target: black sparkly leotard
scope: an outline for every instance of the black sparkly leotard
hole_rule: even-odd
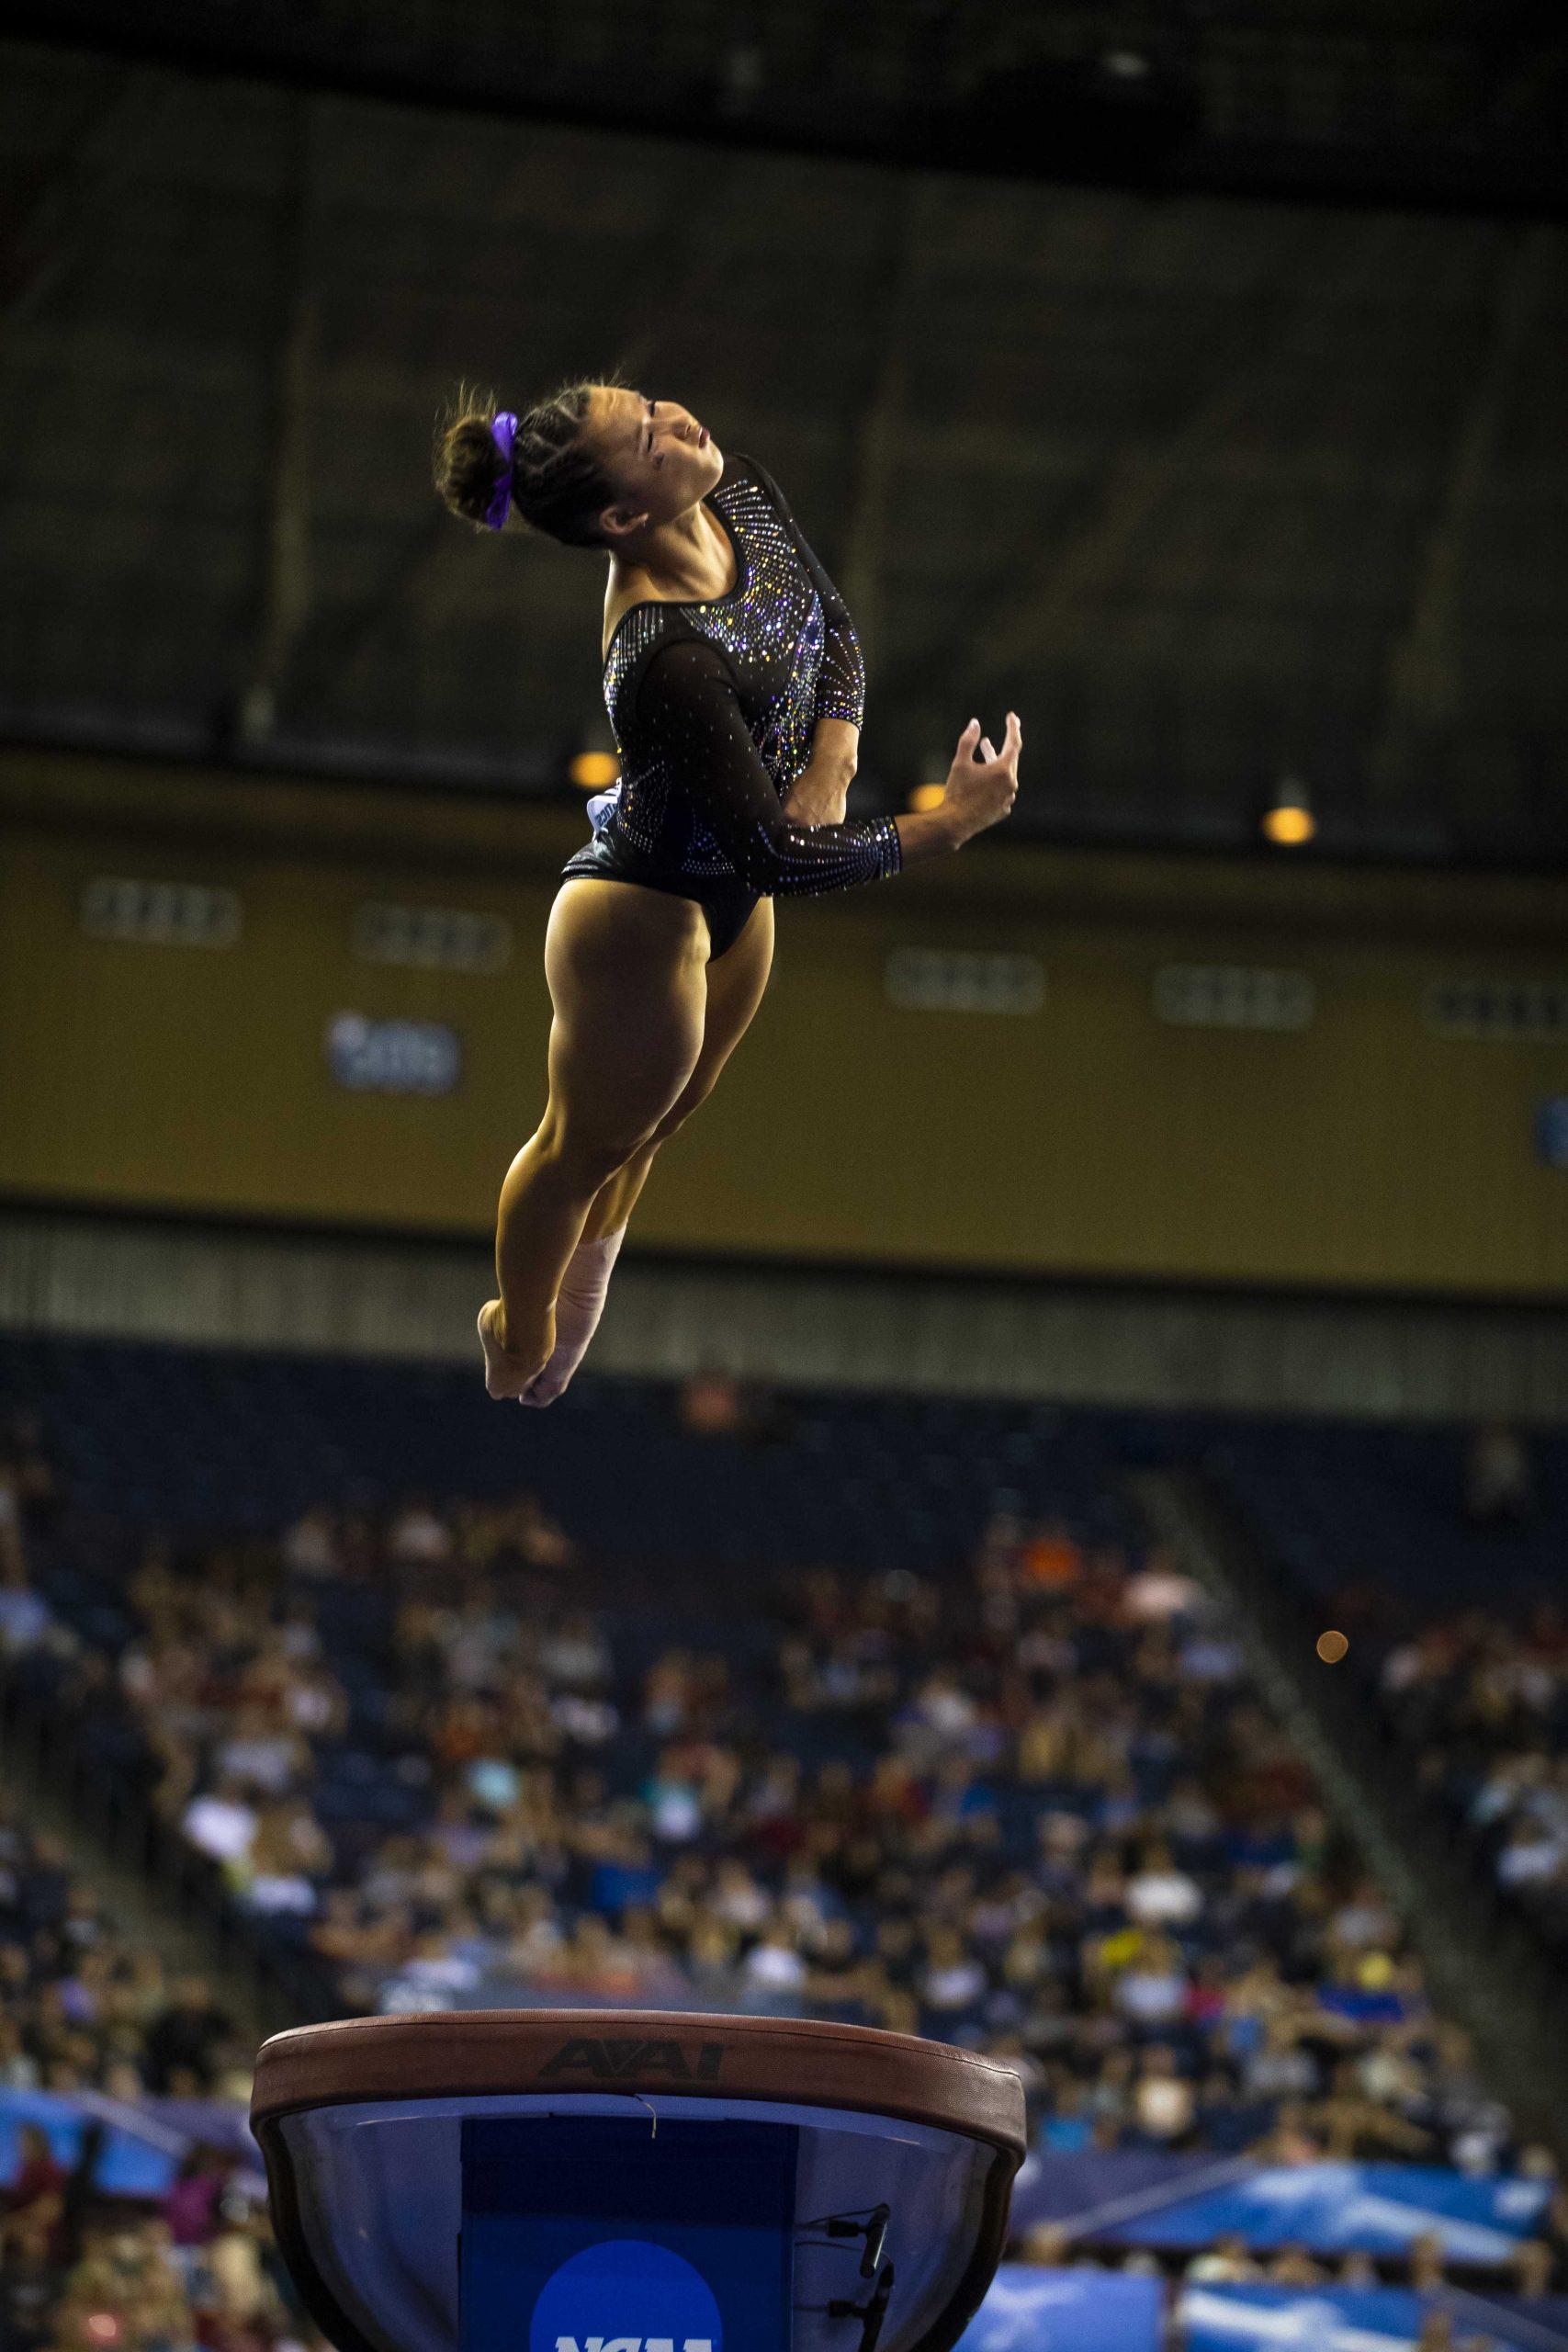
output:
[[[790,824],[781,800],[808,763],[814,723],[826,716],[863,723],[864,664],[847,609],[802,537],[778,488],[755,460],[732,455],[708,501],[736,546],[739,577],[732,592],[708,603],[643,602],[627,609],[616,626],[603,674],[606,705],[622,761],[619,784],[588,805],[594,838],[569,860],[563,873],[637,883],[698,900],[706,915],[716,958],[733,944],[761,895],[818,894],[888,876],[900,869],[900,841],[891,818],[808,829]]]

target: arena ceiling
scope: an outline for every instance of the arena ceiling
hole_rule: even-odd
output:
[[[151,62],[214,68],[366,95],[873,158],[1190,190],[1240,188],[1445,204],[1563,205],[1562,126],[1568,110],[1568,25],[1554,0],[277,0],[264,9],[158,0],[13,0],[13,28]]]
[[[771,465],[859,620],[871,661],[862,797],[889,807],[945,759],[970,710],[1024,712],[1032,757],[1019,827],[1089,838],[1242,844],[1282,775],[1309,785],[1331,851],[1539,861],[1568,854],[1568,231],[1515,198],[1472,213],[1072,183],[649,135],[481,109],[447,77],[497,13],[468,0],[425,78],[468,112],[349,97],[303,73],[246,80],[42,42],[0,46],[0,434],[7,585],[0,617],[0,720],[14,737],[74,737],[547,789],[597,721],[601,560],[523,537],[476,539],[435,509],[427,482],[431,422],[458,377],[495,383],[516,406],[565,376],[621,366]],[[1505,7],[1516,74],[1495,69],[1487,123],[1532,120],[1552,51]],[[366,51],[407,60],[422,11],[332,4],[309,21],[356,18]],[[1408,52],[1423,9],[1291,3],[1327,40],[1374,19]],[[973,10],[972,21],[1066,22],[1130,41],[1134,10]],[[1453,6],[1431,57],[1478,33],[1480,11]],[[764,58],[779,11],[750,9]],[[1220,7],[1182,12],[1199,25],[1242,22]],[[1174,12],[1145,9],[1145,49]]]

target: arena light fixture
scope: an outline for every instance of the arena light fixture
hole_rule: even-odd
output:
[[[908,805],[912,812],[929,812],[940,806],[945,795],[945,787],[942,784],[931,782],[919,785],[909,793]]]
[[[975,2052],[877,2030],[792,2019],[591,2010],[487,2012],[362,2019],[284,2032],[264,2045],[255,2070],[251,2121],[266,2160],[273,2220],[284,2258],[312,2319],[344,2352],[950,2352],[982,2301],[1006,2241],[1012,2181],[1026,2148],[1022,2087],[1015,2070]]]
[[[1261,821],[1263,833],[1269,841],[1280,847],[1299,847],[1311,841],[1316,832],[1316,822],[1305,786],[1293,776],[1281,779],[1271,806],[1265,812]]]
[[[592,791],[604,789],[615,781],[619,773],[619,760],[614,752],[601,750],[585,750],[577,753],[570,763],[569,775],[571,782],[581,789]]]

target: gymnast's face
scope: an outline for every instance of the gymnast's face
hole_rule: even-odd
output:
[[[614,548],[687,512],[716,486],[723,473],[723,453],[687,408],[675,401],[622,387],[595,386],[586,424],[619,494],[601,517],[607,543]]]

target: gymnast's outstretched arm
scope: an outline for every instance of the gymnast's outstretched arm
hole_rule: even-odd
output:
[[[655,653],[637,689],[638,732],[658,742],[732,863],[750,887],[771,896],[817,895],[889,876],[909,864],[949,853],[1009,813],[1017,790],[1018,722],[1011,714],[1002,753],[988,757],[980,751],[978,721],[964,732],[942,806],[931,812],[807,828],[792,823],[756,748],[728,663],[718,648],[705,640],[681,640]]]
[[[897,873],[903,861],[898,831],[891,819],[806,827],[792,821],[756,747],[729,663],[719,648],[705,640],[681,640],[655,653],[637,688],[637,726],[639,736],[658,744],[739,873],[751,888],[770,896],[814,895],[870,882]]]

